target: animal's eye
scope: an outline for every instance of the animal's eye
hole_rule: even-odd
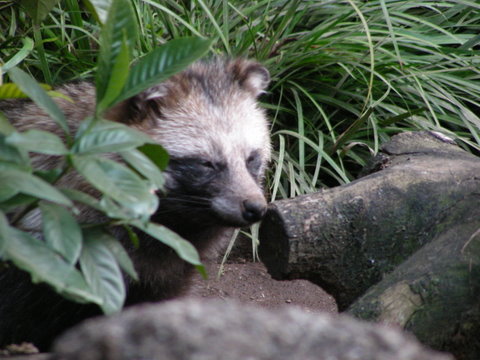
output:
[[[213,162],[205,160],[206,161],[202,161],[198,164],[205,168],[210,170],[214,170],[216,169],[216,165]]]
[[[255,150],[249,156],[246,160],[246,165],[248,169],[252,175],[257,176],[260,168],[261,166],[261,159],[259,151]]]
[[[247,164],[252,164],[258,162],[260,162],[260,156],[258,151],[253,151],[246,160]]]

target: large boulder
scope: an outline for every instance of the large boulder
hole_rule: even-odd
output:
[[[70,330],[56,341],[54,349],[56,359],[71,360],[121,360],[144,359],[181,360],[272,359],[279,360],[306,359],[351,360],[442,360],[452,359],[449,355],[437,353],[422,346],[412,337],[396,329],[364,322],[341,316],[309,313],[296,308],[285,308],[273,311],[236,303],[217,300],[202,301],[191,299],[185,299],[154,305],[145,305],[131,308],[116,316],[91,319]]]

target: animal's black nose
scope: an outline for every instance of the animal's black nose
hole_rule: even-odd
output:
[[[243,210],[242,215],[244,219],[250,223],[253,223],[259,221],[264,215],[266,211],[267,207],[265,202],[264,201],[252,200],[245,200],[243,203]]]

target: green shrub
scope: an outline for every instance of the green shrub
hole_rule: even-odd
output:
[[[106,313],[118,311],[124,305],[125,289],[121,268],[133,278],[137,276],[130,259],[120,243],[107,230],[113,226],[123,226],[131,236],[133,242],[137,241],[133,228],[140,229],[174,249],[181,258],[193,264],[204,274],[198,254],[191,244],[163,226],[150,222],[150,217],[158,207],[156,192],[164,187],[161,170],[167,165],[168,156],[163,148],[145,135],[127,126],[102,119],[103,112],[113,105],[142,91],[181,70],[209,50],[210,41],[199,38],[188,38],[173,40],[162,46],[153,49],[131,65],[132,53],[138,39],[135,13],[129,0],[113,0],[101,30],[95,80],[97,103],[94,116],[84,120],[76,134],[71,133],[64,114],[38,83],[26,72],[15,66],[32,49],[30,40],[24,41],[24,47],[2,66],[12,82],[0,86],[0,97],[22,97],[25,93],[56,122],[63,131],[63,136],[35,129],[19,132],[11,126],[5,117],[0,118],[0,250],[0,260],[10,262],[31,274],[33,282],[46,282],[62,295],[79,302],[95,302]],[[70,171],[76,171],[103,195],[98,200],[77,189],[59,188],[54,185]],[[106,215],[109,220],[106,224],[79,224],[75,217],[75,201]],[[59,167],[48,171],[42,171],[33,167],[28,153],[38,153],[62,157]],[[24,9],[32,16],[34,29],[47,13],[52,1],[28,2]],[[35,210],[40,210],[43,229],[23,230],[18,225]],[[102,156],[106,152],[119,154],[124,164]],[[48,9],[37,8],[43,2]],[[44,73],[46,80],[50,74],[49,69]]]

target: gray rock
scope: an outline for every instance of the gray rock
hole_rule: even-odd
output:
[[[202,301],[191,299],[184,299],[153,305],[145,305],[131,308],[116,316],[91,319],[70,330],[57,340],[54,347],[55,358],[65,360],[139,360],[143,359],[156,360],[216,360],[244,359],[307,360],[311,359],[332,360],[442,360],[453,359],[449,355],[437,353],[423,347],[413,337],[394,329],[341,316],[308,313],[296,308],[286,308],[273,311],[236,303],[217,300]]]

